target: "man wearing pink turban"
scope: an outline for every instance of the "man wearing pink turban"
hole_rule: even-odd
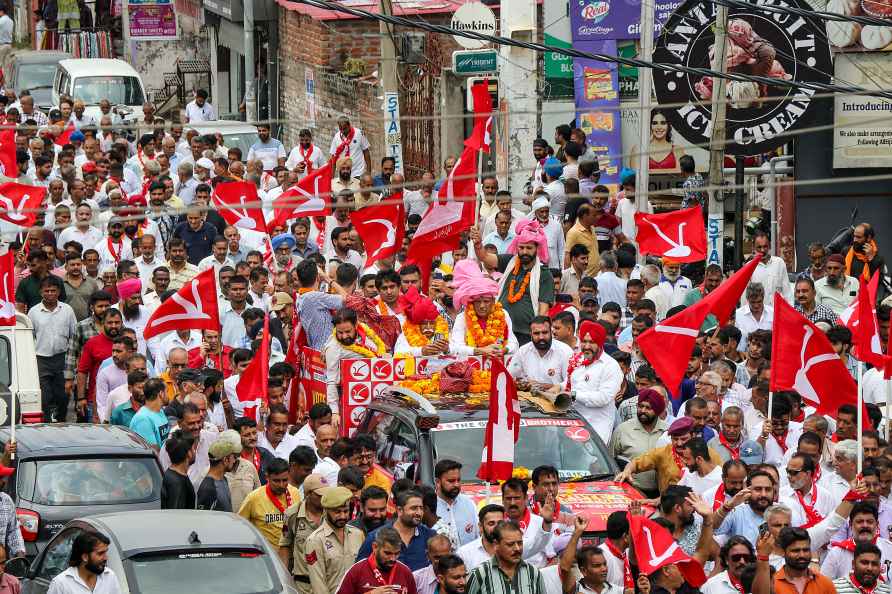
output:
[[[119,295],[119,302],[115,307],[121,310],[123,317],[123,325],[136,333],[139,352],[145,352],[145,341],[143,337],[144,328],[151,314],[150,310],[142,304],[142,284],[140,278],[131,278],[117,283],[116,287]]]
[[[453,271],[453,283],[456,288],[453,297],[454,307],[464,310],[456,316],[450,336],[449,353],[460,356],[513,354],[519,346],[513,331],[511,317],[497,305],[495,299],[500,286],[482,272],[477,262],[466,259],[458,262]]]
[[[555,300],[554,280],[548,268],[549,255],[547,238],[543,228],[538,220],[522,219],[515,224],[515,237],[508,249],[508,254],[492,254],[485,251],[477,228],[472,228],[471,235],[477,257],[482,263],[504,273],[499,282],[498,299],[513,324],[513,331],[520,345],[531,341],[530,323],[536,315],[546,315]]]

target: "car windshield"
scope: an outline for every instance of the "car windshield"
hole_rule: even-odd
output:
[[[74,505],[128,504],[152,501],[160,498],[160,473],[154,458],[108,458],[99,459],[54,459],[25,462],[22,466],[30,466],[30,468],[19,468],[17,485],[20,495],[38,504],[55,506]],[[34,478],[34,484],[26,484],[29,478]],[[31,497],[24,496],[33,492]]]
[[[176,584],[175,591],[193,594],[217,594],[228,592],[243,594],[277,593],[282,590],[270,557],[256,550],[222,552],[208,550],[159,555],[144,555],[128,560],[127,564],[128,573],[132,575],[130,591],[142,594],[171,594],[171,584]]]
[[[102,99],[107,99],[113,105],[121,104],[131,106],[141,106],[144,102],[144,97],[139,81],[136,77],[122,76],[89,76],[74,79],[73,98],[82,100],[86,105],[98,105]]]
[[[17,89],[51,88],[57,68],[57,63],[28,63],[26,64],[20,64],[17,70],[17,79],[15,82]]]
[[[606,454],[592,437],[589,430],[581,420],[575,419],[522,419],[520,433],[515,450],[515,469],[522,467],[530,471],[541,465],[551,465],[558,469],[561,480],[578,479],[587,476],[601,476],[612,475],[613,470]],[[476,475],[480,465],[486,420],[443,423],[432,432],[436,459],[449,458],[462,461],[462,480],[466,482],[480,482]]]
[[[225,133],[225,127],[223,127],[223,141],[227,149],[239,148],[244,156],[247,156],[250,148],[254,143],[258,141],[257,133]]]

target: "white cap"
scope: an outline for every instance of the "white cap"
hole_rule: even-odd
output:
[[[196,166],[206,169],[209,171],[213,170],[214,164],[209,158],[203,157],[196,162]]]
[[[540,196],[534,200],[530,209],[534,212],[542,208],[546,208],[550,207],[550,202],[547,197]]]

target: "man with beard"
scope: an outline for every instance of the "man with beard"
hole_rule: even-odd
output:
[[[872,594],[890,594],[890,585],[879,580],[883,571],[881,551],[877,546],[869,543],[860,543],[854,549],[851,571],[847,576],[832,580],[838,594],[863,594],[868,592]]]
[[[472,570],[488,560],[494,555],[495,545],[494,529],[504,518],[504,507],[497,504],[486,504],[478,511],[479,529],[480,537],[460,547],[457,552],[464,562],[468,571]]]
[[[108,267],[114,268],[123,260],[133,260],[131,240],[124,235],[124,221],[117,217],[112,217],[109,221],[107,229],[108,237],[98,242],[95,247],[100,259],[99,265],[101,269]]]
[[[762,448],[756,442],[744,438],[743,429],[743,412],[738,406],[728,406],[721,414],[718,434],[708,441],[708,446],[718,453],[724,463],[729,460],[738,460],[744,457],[747,464],[762,463]]]
[[[437,499],[437,515],[449,525],[449,537],[454,549],[469,543],[478,537],[476,517],[476,507],[474,503],[468,496],[461,493],[461,474],[462,464],[456,460],[442,459],[437,462],[434,470]]]
[[[548,242],[543,228],[537,220],[520,219],[514,228],[516,236],[509,247],[507,254],[493,254],[485,250],[479,232],[475,227],[471,229],[471,238],[474,244],[477,259],[486,266],[496,269],[504,275],[499,279],[498,300],[511,320],[514,334],[521,345],[530,342],[531,338],[530,324],[533,318],[539,315],[547,315],[555,300],[555,289],[553,279],[548,268],[549,261]],[[561,263],[551,263],[559,267]]]
[[[145,342],[143,338],[143,332],[146,324],[151,315],[150,310],[142,304],[142,284],[139,278],[129,278],[116,284],[120,302],[115,307],[123,312],[123,325],[134,330],[138,340],[137,351],[145,352]]]
[[[740,592],[743,588],[741,577],[745,567],[749,564],[754,563],[756,558],[753,544],[740,536],[733,536],[721,547],[720,557],[725,570],[710,577],[701,588],[702,594],[722,594],[730,592]]]
[[[701,497],[705,492],[721,483],[721,467],[715,463],[711,461],[708,446],[702,438],[693,438],[682,446],[681,451],[682,460],[688,471],[682,475],[679,485],[691,487],[692,491]]]
[[[522,559],[524,544],[523,532],[517,522],[507,520],[499,523],[494,530],[494,556],[489,560],[472,571],[466,590],[468,594],[495,594],[509,591],[518,594],[541,594],[545,592],[544,581],[537,568]]]
[[[723,464],[721,468],[721,483],[703,493],[702,498],[706,501],[712,504],[713,511],[717,510],[723,503],[731,498],[744,488],[748,470],[749,461],[745,452],[740,459],[730,459]],[[762,458],[758,455],[758,459],[752,463],[757,463]]]
[[[396,511],[396,517],[368,535],[357,555],[357,559],[364,559],[374,555],[377,535],[383,531],[388,532],[392,529],[396,532],[399,539],[397,551],[400,561],[406,565],[412,572],[428,565],[427,552],[427,541],[436,533],[422,523],[423,513],[423,502],[422,495],[414,489],[409,489],[398,493],[395,497]]]
[[[371,171],[370,143],[361,129],[354,127],[346,116],[342,116],[337,119],[338,131],[334,134],[330,146],[329,154],[333,156],[340,154],[353,158],[351,177],[358,179],[364,172]]]
[[[111,569],[107,568],[108,550],[110,541],[104,534],[89,530],[80,533],[74,538],[68,562],[69,567],[53,579],[49,586],[48,593],[53,594],[68,594],[86,591],[104,594],[120,594],[120,588],[117,577]]]
[[[793,513],[791,520],[794,527],[811,528],[833,512],[836,504],[829,489],[819,489],[815,476],[817,467],[814,457],[801,453],[796,453],[785,466],[789,484],[781,489],[780,493],[779,502],[789,507]]]
[[[311,593],[307,562],[307,552],[305,546],[307,538],[321,525],[324,511],[321,504],[322,492],[330,486],[321,475],[312,474],[307,476],[302,485],[304,497],[303,502],[294,504],[286,510],[286,518],[278,550],[280,558],[285,566],[289,568],[294,578],[296,587],[301,594],[307,594]]]
[[[441,594],[464,594],[466,590],[467,569],[461,557],[454,554],[450,554],[440,559],[434,570],[439,585],[437,590]]]
[[[398,318],[401,324],[405,323],[407,317],[403,314],[400,300],[401,294],[401,281],[399,273],[392,269],[377,272],[375,279],[375,287],[378,293],[376,308],[382,316],[393,316]]]
[[[322,150],[312,142],[313,138],[310,129],[302,129],[299,133],[299,144],[292,149],[285,163],[285,167],[290,171],[296,172],[299,180],[310,174],[314,170],[324,167],[327,162],[327,159]]]
[[[662,265],[662,274],[657,286],[663,293],[670,308],[684,304],[686,295],[693,289],[691,280],[681,274],[681,264],[674,260],[663,258]]]
[[[572,357],[568,366],[568,388],[576,393],[575,407],[594,429],[604,443],[608,443],[613,429],[616,410],[615,398],[620,389],[623,379],[622,371],[618,363],[604,352],[603,348],[606,337],[606,330],[601,324],[587,320],[581,323],[579,328],[580,352]]]
[[[830,594],[836,592],[832,581],[821,573],[815,572],[809,567],[812,561],[811,539],[808,532],[801,528],[788,527],[781,530],[777,538],[777,545],[783,550],[784,562],[783,567],[775,574],[772,591],[778,594],[802,594],[806,588],[810,594]]]
[[[846,275],[856,278],[862,277],[868,282],[876,270],[882,270],[885,276],[886,263],[879,252],[875,238],[875,229],[867,222],[856,225],[853,232],[852,245],[844,258]]]
[[[173,237],[168,242],[168,257],[167,266],[170,276],[169,290],[178,290],[198,274],[198,268],[186,260],[186,244],[184,240],[178,237]]]
[[[636,416],[622,423],[612,432],[608,448],[610,454],[624,465],[633,459],[657,447],[657,440],[666,430],[669,424],[661,417],[667,406],[666,401],[660,393],[650,388],[644,388],[638,391]],[[630,483],[650,496],[657,496],[657,479],[655,471],[649,470],[635,474],[630,477]]]
[[[347,156],[342,156],[337,160],[336,165],[337,176],[332,182],[332,192],[336,194],[344,190],[348,190],[355,193],[359,190],[359,182],[358,178],[354,179],[352,175],[353,163],[353,159]]]
[[[350,525],[360,529],[366,535],[385,524],[387,520],[388,493],[380,487],[373,485],[363,489],[360,496],[360,514],[354,519],[349,522]]]
[[[370,547],[370,554],[364,556],[360,549],[359,560],[346,573],[336,594],[364,594],[372,592],[379,594],[416,594],[417,590],[411,568],[397,558],[402,557],[401,549],[404,543],[399,531],[386,525],[375,532],[374,542]]]
[[[304,547],[310,591],[314,594],[330,594],[338,591],[338,587],[354,560],[363,540],[363,534],[360,529],[348,524],[352,494],[349,489],[342,487],[328,487],[320,490],[323,513],[322,524],[306,538]]]
[[[747,488],[739,492],[730,500],[722,504],[714,514],[713,526],[717,526],[715,535],[743,535],[751,542],[757,542],[759,534],[759,528],[763,521],[763,513],[773,502],[777,483],[774,477],[764,470],[757,470],[750,473],[747,479]],[[740,505],[745,499],[747,504]]]
[[[572,348],[563,342],[553,340],[551,319],[546,316],[535,316],[530,323],[531,341],[520,347],[508,365],[509,373],[517,379],[522,379],[527,381],[533,389],[558,393],[568,381],[567,371],[568,363],[573,354]]]
[[[534,513],[527,504],[527,482],[513,478],[502,484],[502,503],[505,508],[505,517],[519,526],[523,533],[523,558],[539,566],[544,566],[545,562],[544,552],[552,540],[552,530],[556,504],[553,496],[549,495],[539,509],[539,513]]]
[[[576,592],[602,594],[622,594],[624,590],[623,586],[611,582],[608,578],[609,569],[605,554],[602,549],[595,547],[586,547],[579,550],[576,556],[577,564],[582,577],[577,584]]]
[[[50,422],[55,411],[60,421],[64,421],[68,399],[65,389],[62,373],[69,342],[76,332],[77,322],[74,310],[67,304],[59,301],[59,297],[61,281],[55,277],[46,277],[40,283],[42,300],[27,312],[34,329],[34,342],[41,393],[41,406]]]
[[[102,332],[85,342],[77,366],[77,396],[76,409],[79,421],[84,422],[89,422],[95,414],[96,379],[101,363],[111,356],[112,352],[113,341],[117,338],[123,325],[121,312],[114,309],[108,309],[102,317]]]
[[[232,347],[225,346],[221,343],[219,330],[207,330],[202,330],[202,340],[199,347],[187,349],[188,359],[188,366],[193,369],[210,368],[218,371],[223,374],[224,379],[230,376],[232,372],[229,354],[233,351]]]
[[[867,501],[860,501],[853,506],[849,519],[850,532],[852,537],[847,540],[831,542],[829,550],[821,566],[821,573],[832,579],[843,578],[848,575],[852,568],[853,556],[856,546],[867,543],[872,544],[879,548],[881,556],[881,562],[884,566],[882,572],[882,580],[888,583],[890,578],[890,561],[892,561],[892,543],[888,539],[879,537],[878,514],[876,505]]]
[[[143,371],[136,370],[128,372],[127,377],[127,388],[130,396],[128,400],[115,407],[111,412],[109,418],[109,424],[129,427],[131,420],[139,410],[145,404],[144,389],[145,382],[148,378],[147,374]],[[128,369],[130,364],[128,359]]]
[[[760,426],[756,426],[750,437],[756,436],[756,440],[764,449],[764,462],[778,467],[782,465],[785,452],[789,449],[795,448],[802,431],[802,425],[791,421],[792,408],[787,393],[783,391],[774,392],[770,419],[765,420]]]
[[[110,364],[102,365],[96,377],[96,390],[95,394],[96,406],[96,415],[101,423],[108,422],[108,395],[114,390],[127,383],[126,363],[135,351],[135,343],[131,338],[119,334],[113,341]]]
[[[815,282],[816,300],[818,304],[828,307],[837,315],[841,315],[856,297],[859,289],[859,283],[857,279],[845,273],[845,260],[841,254],[833,254],[827,258],[826,275]]]
[[[299,491],[289,484],[289,467],[287,461],[276,458],[269,462],[265,468],[268,482],[265,486],[256,489],[247,495],[239,509],[238,514],[253,524],[267,540],[274,549],[278,547],[286,517],[285,510],[295,503],[301,500]]]
[[[66,303],[73,309],[78,322],[82,321],[88,318],[90,314],[89,307],[90,296],[99,289],[98,283],[93,279],[84,277],[82,257],[80,253],[68,253],[65,259],[65,274],[63,278],[65,290],[67,297]]]

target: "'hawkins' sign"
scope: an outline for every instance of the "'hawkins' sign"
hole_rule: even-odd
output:
[[[821,24],[817,20],[787,13],[781,14],[760,11],[760,5],[788,8],[810,9],[804,0],[761,0],[746,8],[730,7],[728,32],[727,71],[802,82],[830,83],[832,70],[830,49]],[[752,155],[766,152],[791,140],[791,131],[801,125],[816,92],[748,82],[729,81],[727,87],[728,101],[726,129],[729,142],[725,152],[737,155]],[[708,1],[688,0],[675,11],[664,26],[653,55],[654,63],[683,65],[710,69],[714,44],[714,30],[717,5]],[[658,102],[672,106],[662,110],[673,128],[693,144],[709,143],[712,126],[711,113],[712,80],[708,77],[654,70],[654,84]]]

